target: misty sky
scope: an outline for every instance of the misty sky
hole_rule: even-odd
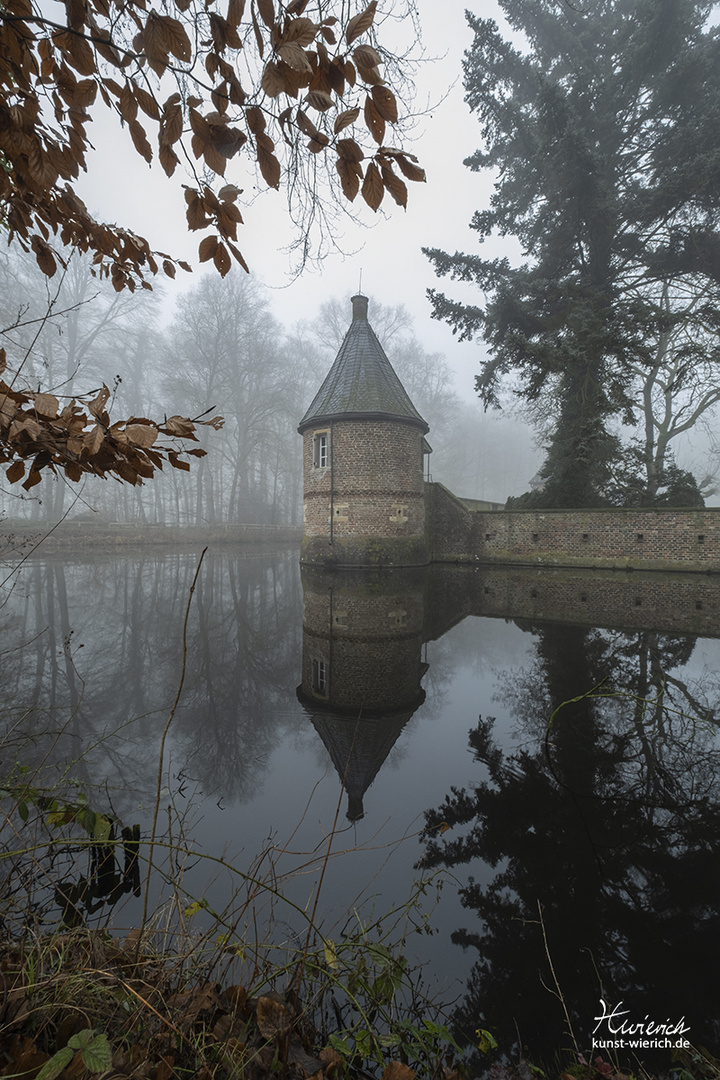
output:
[[[416,101],[404,104],[417,116],[414,141],[402,144],[417,155],[427,174],[427,184],[409,183],[408,209],[404,211],[387,196],[376,216],[358,195],[354,205],[361,223],[343,217],[339,223],[338,244],[345,253],[328,254],[320,266],[308,266],[298,279],[291,276],[292,256],[284,250],[293,236],[283,191],[265,190],[253,197],[254,174],[243,154],[229,162],[225,180],[245,189],[239,203],[246,224],[240,227],[238,243],[256,280],[269,289],[276,316],[288,330],[298,321],[312,319],[325,299],[348,296],[358,290],[362,274],[362,292],[388,305],[404,305],[413,316],[415,334],[429,353],[444,353],[455,375],[455,390],[466,400],[475,400],[474,379],[485,347],[481,341],[458,343],[446,325],[431,319],[426,289],[438,285],[460,301],[478,302],[474,287],[437,279],[420,247],[439,247],[450,252],[478,250],[476,236],[468,226],[475,209],[486,207],[492,191],[492,177],[467,170],[462,161],[481,145],[480,127],[464,100],[461,63],[473,39],[465,17],[466,6],[480,16],[495,18],[508,37],[514,37],[494,0],[451,0],[441,5],[434,0],[417,0],[425,58],[416,68]],[[106,220],[117,221],[147,237],[152,246],[193,264],[192,276],[179,271],[175,282],[163,279],[167,312],[172,311],[172,298],[210,271],[197,262],[197,246],[204,233],[187,234],[182,182],[194,182],[179,172],[169,180],[157,164],[150,168],[134,150],[128,135],[101,110],[97,110],[92,136],[96,150],[78,190],[90,208]],[[707,435],[700,427],[685,446],[676,446],[679,464],[701,473],[707,468]],[[516,256],[517,244],[511,239],[486,240],[483,256]],[[396,28],[399,52],[412,44],[412,27],[406,19]],[[528,482],[542,459],[532,448],[533,433],[527,428]],[[384,44],[393,44],[385,25],[381,31]],[[506,421],[517,432],[518,416]],[[243,273],[233,262],[232,273]]]
[[[418,119],[415,141],[409,147],[427,171],[428,184],[409,184],[408,210],[404,211],[387,197],[377,216],[357,197],[362,226],[345,218],[338,242],[349,254],[328,256],[320,268],[308,268],[299,280],[290,280],[291,257],[282,250],[291,236],[283,192],[265,191],[252,206],[241,207],[246,224],[239,231],[239,245],[255,277],[273,290],[275,311],[285,325],[312,316],[324,299],[356,292],[362,270],[362,291],[390,305],[404,304],[414,317],[416,333],[430,352],[444,352],[457,375],[456,390],[471,399],[480,344],[459,344],[445,325],[431,320],[425,291],[437,281],[421,250],[422,245],[466,250],[474,242],[468,224],[474,210],[485,200],[492,186],[487,178],[471,173],[461,162],[479,145],[479,127],[464,101],[461,80],[461,56],[472,40],[463,12],[468,4],[454,0],[441,6],[431,0],[418,0],[426,56],[432,59],[418,66],[415,111],[428,113]],[[146,236],[154,247],[190,261],[195,271],[166,284],[168,296],[193,283],[206,269],[197,263],[197,245],[203,234],[187,234],[180,171],[168,180],[158,165],[151,168],[135,153],[129,137],[98,110],[91,134],[96,151],[79,191],[89,206],[107,220],[119,222]],[[241,154],[228,165],[226,180],[246,189],[240,203],[252,189],[252,174],[242,166],[247,159]],[[497,16],[496,3],[485,0],[473,9],[484,15]],[[404,25],[397,31],[406,46],[409,27]],[[233,263],[233,273],[242,273]]]

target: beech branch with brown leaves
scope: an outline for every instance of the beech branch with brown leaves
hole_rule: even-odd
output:
[[[240,154],[268,188],[280,189],[286,167],[288,191],[297,189],[297,162],[319,156],[334,166],[335,190],[329,198],[352,203],[358,194],[376,212],[386,193],[403,208],[408,200],[405,180],[422,181],[426,177],[413,154],[385,143],[386,131],[399,123],[398,101],[383,75],[381,53],[372,45],[377,0],[343,22],[330,12],[330,0],[313,5],[314,20],[304,15],[309,0],[292,0],[287,6],[266,0],[228,0],[223,14],[198,0],[168,0],[160,11],[148,7],[147,0],[65,0],[66,24],[48,20],[32,0],[4,0],[0,9],[0,217],[12,240],[33,251],[42,273],[52,277],[63,260],[60,244],[91,253],[97,273],[110,278],[115,289],[150,287],[148,278],[161,270],[171,277],[189,265],[151,247],[149,241],[128,229],[95,221],[72,186],[87,165],[89,112],[100,102],[120,117],[138,154],[150,163],[156,155],[167,176],[173,176],[183,152],[197,183],[184,185],[188,230],[208,230],[199,245],[199,261],[212,261],[221,275],[227,274],[234,259],[247,271],[247,263],[237,244],[242,189],[227,181],[217,190],[204,179],[211,174],[224,178],[229,161]],[[173,77],[178,88],[162,100]]]
[[[136,486],[149,478],[168,461],[175,468],[187,471],[191,467],[183,455],[202,457],[207,453],[203,448],[157,442],[161,436],[174,440],[197,442],[196,430],[199,424],[217,429],[223,426],[222,418],[195,419],[173,416],[159,423],[140,416],[112,423],[106,408],[111,392],[105,384],[93,398],[89,395],[74,397],[63,408],[55,394],[13,389],[12,384],[0,377],[0,463],[11,463],[5,474],[9,483],[16,483],[25,477],[22,487],[29,490],[41,481],[43,470],[62,471],[71,481],[78,481],[86,474],[110,477]],[[6,353],[0,348],[0,376],[6,373]]]

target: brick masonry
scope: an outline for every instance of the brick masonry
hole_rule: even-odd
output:
[[[303,562],[320,564],[339,563],[346,565],[410,565],[427,563],[422,447],[422,433],[417,425],[389,420],[358,420],[337,421],[309,429],[303,434],[304,504]],[[330,452],[327,466],[318,467],[313,449],[315,438],[324,434],[330,438]]]
[[[318,706],[339,713],[368,716],[380,713],[385,716],[414,710],[424,698],[420,680],[424,670],[421,660],[424,624],[427,568],[414,568],[396,572],[400,575],[376,577],[371,570],[326,571],[313,567],[303,567],[303,650],[301,698],[309,707]],[[327,675],[325,687],[316,686],[318,662],[324,664]]]
[[[689,633],[707,637],[720,637],[720,575],[674,572],[606,570],[595,568],[562,568],[511,566],[437,564],[430,568],[428,610],[431,622],[428,637],[441,637],[452,624],[469,615],[508,619],[531,625],[548,622],[664,633]]]
[[[591,567],[614,569],[689,570],[699,572],[720,572],[720,509],[636,509],[479,511],[470,509],[441,484],[427,484],[428,540],[431,561],[516,564],[528,566]]]

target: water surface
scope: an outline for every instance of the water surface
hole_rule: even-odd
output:
[[[519,1036],[537,1057],[567,1043],[566,1018],[554,992],[561,988],[576,1037],[589,1049],[601,998],[630,1010],[633,1019],[685,1020],[694,1042],[718,1049],[715,973],[720,924],[717,708],[720,697],[719,588],[709,577],[510,571],[463,568],[345,574],[300,573],[296,553],[251,556],[217,550],[205,556],[189,615],[183,691],[167,739],[160,813],[180,851],[168,871],[177,887],[221,910],[231,903],[238,882],[194,854],[224,855],[240,870],[255,867],[302,908],[312,910],[325,853],[329,851],[317,913],[329,937],[406,901],[420,875],[449,874],[437,901],[434,881],[411,916],[422,929],[407,946],[468,1030],[487,1026],[506,1048]],[[123,822],[148,828],[155,792],[160,736],[177,693],[183,662],[183,624],[198,553],[37,558],[25,564],[2,608],[2,682],[8,729],[6,747],[29,764],[45,762],[94,789]],[[100,896],[89,920],[129,926],[138,920],[138,901],[129,895],[111,909]],[[276,904],[272,911],[280,938],[295,933],[292,910]]]

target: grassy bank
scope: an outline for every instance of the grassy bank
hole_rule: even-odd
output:
[[[164,547],[196,549],[207,544],[251,547],[262,545],[263,550],[299,547],[302,537],[302,527],[243,524],[226,524],[202,526],[130,524],[89,520],[78,522],[64,521],[58,524],[16,522],[4,520],[0,532],[0,554],[10,558],[15,553],[21,557],[40,544],[42,552],[106,550],[132,548],[157,548]]]
[[[249,874],[158,833],[153,840],[140,837],[138,828],[124,828],[110,813],[94,809],[77,787],[63,794],[16,776],[1,790],[4,939],[0,947],[3,1000],[0,1018],[0,1075],[31,1080],[79,1079],[98,1075],[162,1080],[199,1077],[205,1080],[346,1077],[382,1077],[386,1080],[411,1080],[415,1077],[462,1080],[461,1052],[440,1006],[424,993],[419,972],[411,970],[405,955],[409,936],[427,928],[422,881],[402,908],[368,920],[352,912],[339,940],[329,940],[308,912],[283,896],[269,851],[259,856]],[[209,879],[222,868],[237,881],[232,900],[217,912],[205,895],[194,898],[183,891],[182,876],[173,872],[178,860],[206,860]],[[123,904],[135,913],[135,925],[121,930]],[[148,888],[156,899],[152,908],[147,905]],[[318,855],[321,873],[328,855]]]

